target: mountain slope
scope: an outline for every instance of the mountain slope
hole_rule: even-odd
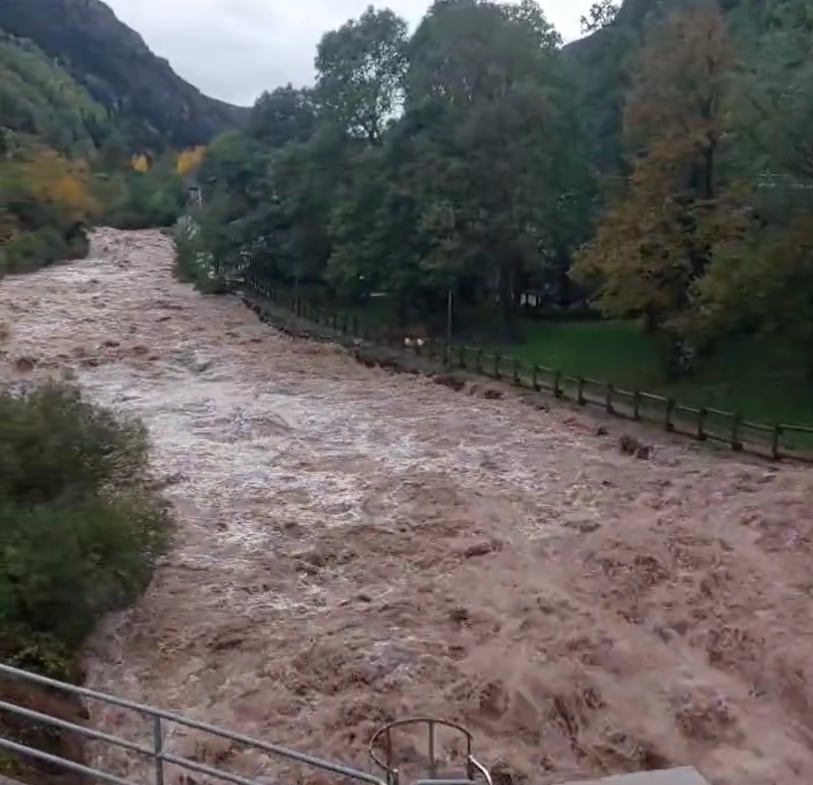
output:
[[[109,113],[79,84],[63,69],[49,58],[29,40],[15,38],[0,31],[0,129],[35,138],[59,151],[90,155],[109,130]]]
[[[130,137],[145,145],[154,146],[161,141],[180,147],[204,143],[226,128],[239,124],[246,118],[247,110],[210,98],[176,75],[167,61],[154,55],[138,34],[119,21],[111,9],[99,0],[1,0],[0,5],[0,27],[13,35],[30,39],[52,58],[56,58],[90,93],[94,98],[114,115],[118,124],[126,126]]]

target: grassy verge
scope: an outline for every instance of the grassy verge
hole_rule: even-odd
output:
[[[497,346],[503,351],[525,361],[560,368],[568,375],[593,377],[627,389],[636,389],[667,395],[690,405],[712,407],[734,411],[751,420],[767,423],[813,424],[813,400],[810,383],[806,377],[803,359],[794,351],[765,337],[751,336],[732,339],[721,345],[717,353],[703,362],[692,376],[673,382],[666,382],[663,361],[664,347],[660,337],[642,334],[632,322],[585,321],[556,323],[538,322],[525,324],[523,328],[524,340],[518,344]]]
[[[520,341],[510,342],[486,336],[498,334],[501,326],[499,314],[465,315],[466,325],[476,325],[476,332],[464,337],[456,334],[454,340],[513,357],[529,364],[538,364],[560,369],[565,375],[591,377],[626,389],[646,391],[672,397],[691,406],[717,408],[735,412],[747,419],[768,424],[781,423],[813,425],[813,391],[805,370],[805,359],[789,346],[764,336],[750,336],[731,339],[721,345],[717,353],[701,363],[694,374],[675,382],[667,381],[665,365],[666,346],[662,337],[643,334],[635,323],[626,321],[546,321],[524,320],[519,323]],[[367,327],[380,328],[395,323],[397,308],[390,298],[380,298],[361,305],[347,305],[325,302],[325,311],[352,318]],[[290,288],[277,288],[280,306],[290,306],[294,294]],[[308,304],[316,300],[305,286],[299,293]],[[432,326],[442,335],[444,318],[442,314]]]
[[[609,406],[607,383],[616,388],[615,412],[632,416],[638,410],[643,419],[663,423],[667,419],[677,430],[735,445],[745,443],[757,445],[760,455],[807,457],[813,454],[813,398],[804,356],[790,344],[763,336],[742,336],[724,341],[712,356],[699,361],[695,373],[674,382],[666,374],[667,346],[663,337],[643,334],[633,322],[587,319],[567,321],[560,317],[544,320],[518,319],[516,332],[521,338],[510,342],[496,338],[502,326],[498,313],[471,314],[458,309],[455,315],[456,332],[453,336],[455,362],[462,346],[479,347],[490,372],[498,354],[502,374],[520,372],[529,386],[533,364],[559,370],[573,388],[567,398],[578,400],[576,377],[595,379],[585,387],[585,398]],[[436,317],[409,321],[405,330],[389,330],[397,321],[391,298],[373,299],[361,305],[335,303],[324,295],[312,297],[305,287],[300,287],[301,316],[344,330],[387,341],[417,328],[426,328],[437,338],[445,333],[445,324]],[[280,308],[293,308],[294,297],[289,288],[274,287],[273,297]],[[636,398],[635,391],[659,397]],[[521,364],[512,367],[511,357]]]

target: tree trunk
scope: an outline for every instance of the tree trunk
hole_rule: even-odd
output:
[[[516,340],[516,325],[515,312],[514,271],[513,264],[510,262],[502,265],[499,278],[499,291],[500,303],[503,315],[503,321],[506,338],[510,341]]]
[[[572,283],[569,274],[569,261],[568,254],[564,251],[560,249],[557,253],[558,283],[557,301],[560,306],[567,308],[572,304]]]
[[[407,303],[406,294],[404,291],[400,291],[398,295],[398,326],[402,328],[406,327],[407,321]]]

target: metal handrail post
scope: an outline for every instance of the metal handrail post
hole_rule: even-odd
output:
[[[153,715],[153,731],[154,755],[155,785],[163,785],[164,778],[163,775],[163,745],[162,718],[157,715]]]

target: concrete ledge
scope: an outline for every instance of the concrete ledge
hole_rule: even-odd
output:
[[[584,781],[576,783],[566,783],[562,785],[709,785],[694,767],[683,767],[669,770],[642,772],[631,774],[614,776],[599,780]]]

